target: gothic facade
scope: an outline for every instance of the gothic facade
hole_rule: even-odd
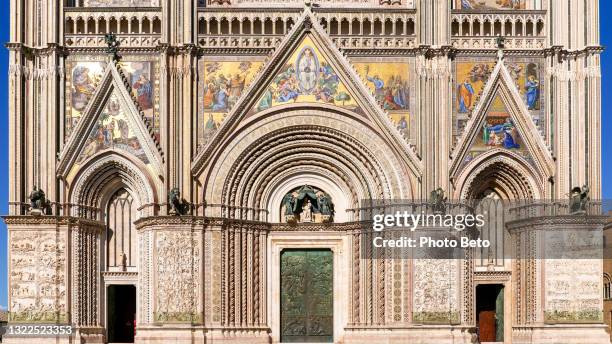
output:
[[[507,246],[521,253],[519,260],[495,252],[467,253],[463,259],[402,259],[367,256],[371,230],[364,226],[365,200],[417,202],[439,188],[452,200],[530,201],[564,199],[571,188],[588,184],[592,200],[601,197],[601,84],[598,0],[576,0],[11,0],[10,83],[10,214],[4,218],[9,230],[9,309],[11,322],[74,324],[75,336],[59,338],[58,343],[283,343],[292,342],[391,343],[610,343],[602,318],[602,264],[600,260],[543,260],[537,258],[541,229],[560,223],[600,233],[606,219],[590,212],[588,222],[575,222],[563,208],[499,210],[498,226],[483,235],[504,237]],[[6,342],[48,343],[44,338],[5,338]]]

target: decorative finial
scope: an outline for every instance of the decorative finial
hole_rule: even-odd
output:
[[[306,16],[305,20],[304,18],[304,27],[305,31],[311,31],[313,24],[310,17],[309,16]]]
[[[504,51],[505,47],[505,39],[503,36],[499,35],[498,37],[497,35],[496,41],[498,52],[498,58],[499,60],[503,59],[504,55],[503,49]]]
[[[319,7],[317,3],[316,3],[312,0],[304,0],[304,5],[305,9],[311,10],[313,8]]]
[[[112,55],[113,60],[117,60],[119,58],[118,53],[118,48],[120,44],[120,43],[117,39],[116,35],[112,33],[106,33],[104,37],[107,48],[106,52]]]

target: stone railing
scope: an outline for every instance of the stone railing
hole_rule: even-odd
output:
[[[217,48],[237,47],[242,48],[272,48],[279,42],[276,38],[285,36],[297,22],[300,12],[290,8],[267,10],[258,8],[243,12],[231,12],[217,8],[207,9],[198,11],[198,24],[199,44],[204,47]],[[406,9],[400,9],[396,11],[375,11],[371,10],[355,11],[333,11],[327,8],[315,9],[319,23],[334,40],[339,47],[350,49],[377,48],[414,48],[416,14],[414,10]]]
[[[208,35],[199,35],[198,42],[199,46],[205,48],[274,48],[278,46],[285,35]]]
[[[383,48],[406,49],[411,49],[416,47],[416,37],[404,36],[406,37],[368,37],[360,36],[356,37],[352,36],[332,36],[332,40],[336,46],[342,49],[379,49]]]
[[[117,39],[120,43],[120,47],[144,47],[155,48],[160,42],[161,38],[161,34],[122,34],[117,35]],[[107,45],[104,38],[104,34],[85,35],[65,34],[65,41],[67,47],[85,47],[87,48],[106,47]]]
[[[524,219],[540,217],[570,216],[583,216],[587,215],[592,216],[604,215],[602,204],[600,201],[588,201],[583,211],[573,212],[570,209],[570,205],[569,201],[547,201],[543,200],[541,201],[525,201],[525,204],[520,205],[516,204],[510,205],[508,211],[508,221],[520,220]]]

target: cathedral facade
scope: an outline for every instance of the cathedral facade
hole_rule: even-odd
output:
[[[603,325],[602,262],[596,259],[538,260],[543,229],[562,224],[599,234],[606,220],[594,212],[577,223],[559,202],[544,206],[539,201],[565,199],[572,188],[594,200],[601,198],[601,84],[598,0],[11,0],[10,83],[10,214],[4,218],[9,230],[9,322],[73,324],[74,335],[52,340],[56,343],[477,343],[611,343]],[[481,237],[498,238],[498,248],[466,253],[462,259],[411,259],[369,254],[373,229],[367,216],[372,200],[417,205],[432,197],[460,203],[487,199],[497,217]],[[5,338],[6,343],[49,343],[49,338]],[[506,210],[500,203],[525,200],[531,205]]]

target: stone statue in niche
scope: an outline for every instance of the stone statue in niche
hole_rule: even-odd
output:
[[[574,187],[570,192],[569,213],[572,214],[579,214],[586,213],[588,203],[590,199],[589,194],[589,187],[584,184],[582,188],[578,187]]]
[[[334,206],[330,196],[321,190],[305,184],[304,186],[297,188],[285,195],[283,199],[281,207],[283,208],[282,212],[285,222],[290,223],[325,223],[333,221],[334,210]]]
[[[294,212],[296,201],[296,196],[291,193],[289,193],[284,197],[283,201],[283,205],[285,208],[284,214],[286,222],[289,223],[294,223],[296,222],[296,218]]]
[[[168,213],[171,215],[186,215],[189,205],[186,201],[181,198],[180,190],[178,188],[174,188],[169,191],[168,197],[168,204],[169,208]]]
[[[48,201],[46,198],[46,195],[44,191],[36,186],[35,185],[29,196],[30,202],[30,214],[34,215],[38,215],[45,214],[46,210],[49,206]]]
[[[308,199],[302,208],[302,213],[300,214],[300,218],[301,222],[305,222],[305,223],[309,222],[313,222],[312,215],[312,205],[310,199]]]
[[[331,219],[334,213],[333,204],[331,201],[330,196],[325,193],[321,192],[318,195],[318,199],[317,199],[319,207],[320,213],[321,213],[323,222],[329,222]]]

